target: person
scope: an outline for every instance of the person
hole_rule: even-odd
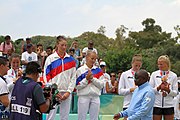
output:
[[[8,96],[9,92],[5,78],[2,76],[6,75],[9,68],[9,63],[8,59],[1,56],[0,59],[0,120],[4,118],[4,119],[8,119],[9,117],[9,113],[8,108],[10,101],[9,103],[9,99]]]
[[[25,44],[23,39],[22,41],[21,52],[21,54],[26,51],[27,51],[27,46],[28,44],[32,44],[32,46],[34,47],[34,44],[33,46],[31,38],[26,38],[26,42]],[[34,49],[34,48],[33,48],[33,49]]]
[[[22,66],[22,68],[23,72],[26,68],[27,63],[28,65],[28,62],[34,61],[38,61],[38,58],[36,53],[32,51],[33,47],[33,45],[31,44],[27,44],[27,51],[23,52],[21,56]]]
[[[132,59],[131,65],[131,69],[127,70],[128,71],[123,72],[120,78],[118,85],[118,91],[119,95],[123,95],[124,96],[123,109],[123,110],[127,109],[130,103],[131,99],[133,93],[136,88],[136,86],[134,82],[134,78],[135,72],[136,72],[141,68],[142,64],[142,56],[139,54],[135,54]],[[125,117],[124,120],[126,119]]]
[[[84,48],[83,48],[82,52],[86,54],[88,50],[93,51],[97,54],[98,54],[97,50],[98,49],[94,48],[94,43],[91,39],[88,43],[88,46]]]
[[[61,102],[61,104],[59,104],[60,110],[60,119],[63,120],[68,120],[70,108],[71,98],[71,94],[73,91],[75,86],[76,78],[76,63],[73,57],[72,57],[66,53],[67,45],[67,41],[65,37],[63,36],[59,36],[57,37],[57,41],[56,43],[57,49],[54,53],[47,57],[44,67],[44,80],[48,82],[55,83],[58,85],[58,90],[59,92],[57,96],[59,98],[59,102]],[[56,106],[55,109],[51,110],[47,117],[47,120],[54,120],[58,106]]]
[[[170,71],[171,66],[170,64],[170,60],[168,56],[166,55],[162,55],[158,58],[157,62],[159,70],[156,71],[151,74],[150,79],[150,84],[154,89],[154,90],[156,97],[153,112],[153,120],[161,120],[163,116],[164,118],[164,120],[173,120],[174,114],[173,99],[177,94],[178,90],[177,81],[177,76],[174,72]]]
[[[46,53],[48,53],[44,56],[42,62],[43,60],[42,64],[42,68],[44,68],[44,65],[47,57],[53,53],[53,48],[50,46],[49,45],[46,49]]]
[[[2,52],[2,55],[7,58],[8,58],[8,52],[12,52],[12,54],[15,50],[15,49],[11,41],[11,37],[8,35],[5,36],[5,41],[1,43],[0,48],[0,52]]]
[[[175,98],[174,96],[174,102],[173,100],[174,104],[174,120],[180,120],[180,79],[179,77],[178,84],[178,94]]]
[[[155,100],[155,94],[152,87],[150,86],[148,82],[149,80],[149,76],[146,70],[140,70],[135,73],[135,77],[134,82],[135,80],[135,85],[139,86],[135,89],[135,90],[132,97],[129,107],[125,110],[118,113],[114,115],[114,120],[116,120],[123,117],[128,117],[128,120],[152,120],[153,107]]]
[[[46,55],[47,56],[46,50],[45,52],[43,49],[43,45],[41,44],[37,44],[36,51],[37,56],[38,58],[38,62],[41,66],[42,68],[43,64],[43,59]]]
[[[11,98],[10,109],[11,112],[10,116],[10,120],[41,120],[42,116],[41,112],[42,113],[47,112],[49,108],[51,99],[51,97],[49,97],[45,98],[41,87],[37,82],[38,76],[39,78],[39,73],[41,72],[41,68],[39,64],[38,63],[33,61],[28,63],[26,69],[26,75],[17,80],[14,87]],[[22,91],[21,92],[21,93],[18,92]]]
[[[106,63],[103,61],[101,61],[100,64],[100,69],[102,70],[103,74],[104,79],[103,77],[104,83],[105,83],[103,88],[102,91],[103,94],[107,93],[106,88],[106,82],[109,82],[110,80],[110,76],[107,72],[106,74]]]
[[[97,54],[95,52],[89,51],[86,56],[86,64],[77,69],[77,73],[76,86],[78,98],[78,120],[86,120],[86,116],[89,110],[90,120],[98,120],[98,116],[100,108],[100,100],[99,96],[101,95],[101,91],[104,85],[103,77],[103,73],[100,68],[99,69],[96,65],[95,67],[94,64],[97,58]]]
[[[79,49],[78,45],[78,41],[76,40],[74,40],[71,45],[69,49],[70,51],[70,49],[74,49],[76,51],[74,52],[77,60],[78,60],[76,64],[76,67],[77,69],[80,65],[80,61],[82,60],[82,54],[81,49]]]
[[[10,94],[11,95],[13,87],[14,87],[14,84],[18,78],[22,77],[23,73],[22,74],[22,69],[20,67],[20,62],[21,64],[20,59],[20,55],[19,55],[15,53],[13,54],[12,55],[9,60],[11,67],[7,72],[7,75],[3,76],[6,78],[7,84]]]
[[[77,55],[75,54],[75,50],[76,49],[72,48],[70,50],[69,48],[68,54],[74,58],[76,62],[76,70],[79,66],[79,60],[77,59]]]
[[[116,73],[112,72],[110,74],[110,81],[107,81],[106,84],[106,91],[107,93],[118,94],[118,81],[116,81]]]

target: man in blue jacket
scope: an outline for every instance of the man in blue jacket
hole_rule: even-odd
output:
[[[134,92],[131,100],[130,105],[127,109],[118,113],[114,115],[114,120],[118,120],[120,118],[124,117],[128,117],[128,120],[152,120],[153,104],[154,106],[155,98],[155,94],[152,88],[149,84],[148,82],[149,80],[149,76],[147,72],[148,71],[143,70],[139,70],[136,74],[135,72],[135,79],[134,81],[136,86],[137,84],[138,88],[136,88]]]

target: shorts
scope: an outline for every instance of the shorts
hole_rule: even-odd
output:
[[[153,115],[173,115],[174,113],[174,107],[168,108],[164,108],[154,107],[153,110]]]

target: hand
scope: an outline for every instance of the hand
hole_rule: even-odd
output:
[[[167,95],[167,94],[164,90],[162,93],[163,98],[164,97],[168,96]]]
[[[118,120],[121,116],[119,113],[117,114],[115,114],[113,118],[114,120]]]
[[[161,90],[165,91],[169,93],[170,93],[169,85],[171,84],[168,83],[162,83],[161,86]]]
[[[56,95],[56,99],[57,97],[60,102],[62,99],[62,95],[59,93],[57,94]]]
[[[68,92],[67,92],[63,95],[61,100],[65,100],[69,97],[70,93]]]
[[[89,80],[93,79],[93,75],[91,71],[92,70],[88,70],[88,72],[86,76],[86,79]]]
[[[137,88],[135,86],[134,88],[130,88],[130,92],[135,92],[133,91]]]

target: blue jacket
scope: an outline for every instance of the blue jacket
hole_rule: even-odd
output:
[[[148,82],[147,82],[143,84],[137,88],[136,88],[134,92],[131,100],[130,105],[125,111],[120,112],[122,118],[123,117],[128,117],[128,120],[152,120],[153,107],[155,100],[155,94],[152,87],[150,86]]]

